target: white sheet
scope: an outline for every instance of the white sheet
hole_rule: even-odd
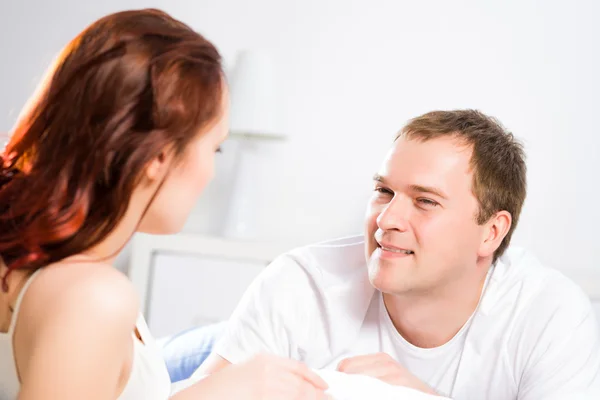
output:
[[[448,398],[426,394],[420,391],[404,387],[394,386],[374,378],[366,376],[345,374],[340,372],[329,370],[318,370],[317,373],[328,383],[329,387],[328,393],[332,396],[334,400],[369,400],[373,399],[384,400],[439,400]]]
[[[345,374],[337,371],[329,370],[315,370],[328,384],[329,388],[327,392],[334,400],[370,400],[374,399],[381,400],[450,400],[449,398],[431,395],[409,388],[391,385],[374,378],[366,376]],[[192,380],[190,379],[175,383],[172,387],[172,394],[184,389],[201,380],[206,376]]]

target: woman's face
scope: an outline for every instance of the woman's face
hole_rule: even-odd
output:
[[[214,178],[215,155],[219,150],[221,144],[227,137],[229,130],[229,100],[227,92],[225,91],[222,111],[218,119],[208,130],[201,132],[189,143],[180,160],[176,160],[158,193],[144,216],[139,228],[143,232],[157,234],[170,234],[179,232],[183,227],[188,217],[206,186]]]

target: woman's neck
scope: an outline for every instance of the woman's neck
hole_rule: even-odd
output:
[[[112,265],[119,254],[130,240],[137,229],[152,192],[148,190],[139,190],[133,193],[128,209],[121,220],[110,234],[99,243],[82,253],[91,259]]]

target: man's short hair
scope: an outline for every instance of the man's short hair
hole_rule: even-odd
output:
[[[442,137],[450,137],[455,138],[472,149],[471,165],[473,172],[472,190],[479,203],[479,210],[476,217],[477,224],[484,224],[497,212],[504,210],[511,214],[512,224],[506,236],[494,254],[494,261],[501,256],[509,245],[513,233],[517,225],[526,196],[526,173],[525,154],[522,144],[495,119],[476,110],[454,110],[452,111],[433,111],[412,119],[399,133],[395,139],[402,137],[411,140],[426,141]]]

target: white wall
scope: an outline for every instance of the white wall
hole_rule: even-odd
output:
[[[370,193],[371,179],[395,133],[407,119],[432,109],[474,107],[496,116],[526,144],[529,166],[529,197],[514,242],[532,248],[544,260],[559,268],[598,268],[600,263],[598,188],[600,168],[600,132],[596,121],[600,104],[600,24],[600,3],[593,1],[498,1],[286,0],[165,0],[159,1],[107,0],[102,2],[22,0],[0,3],[0,131],[9,129],[17,113],[48,62],[61,46],[82,28],[100,15],[127,7],[159,6],[202,32],[215,42],[230,63],[236,51],[245,48],[268,49],[276,55],[281,73],[284,126],[291,139],[283,149],[268,151],[272,165],[268,178],[272,183],[263,197],[261,237],[287,238],[295,244],[361,231],[364,205]],[[211,232],[218,226],[227,178],[212,184],[186,229],[190,231]],[[229,158],[225,154],[220,168],[226,169]]]

